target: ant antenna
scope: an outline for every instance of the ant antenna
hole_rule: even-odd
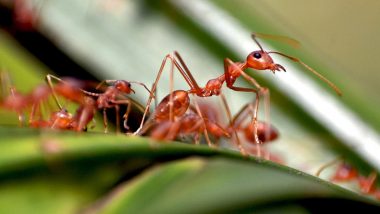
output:
[[[303,62],[299,59],[282,53],[275,51],[271,51],[266,53],[270,54],[272,53],[280,55],[289,59],[300,64],[304,67],[310,71],[315,75],[325,82],[340,96],[342,96],[342,92],[341,91],[336,85],[329,81],[329,80],[319,73]]]
[[[252,33],[251,36],[254,41],[259,47],[261,51],[265,52],[262,47],[261,45],[256,38],[258,36],[254,33]]]
[[[145,84],[140,82],[134,81],[128,81],[131,83],[139,84],[140,85],[146,89],[149,93],[150,95],[151,93],[151,92]],[[153,97],[154,98],[155,98],[154,94]]]
[[[95,89],[98,90],[102,85],[106,83],[109,84],[115,83],[115,82],[119,80],[104,80],[102,81],[97,85]],[[143,83],[136,81],[128,81],[129,83],[133,83],[141,85],[143,87],[151,94],[151,92],[144,83]],[[135,93],[133,89],[132,91]],[[152,97],[155,98],[155,96]]]
[[[270,39],[279,41],[287,44],[293,47],[294,48],[299,48],[301,46],[300,42],[296,40],[285,36],[277,35],[266,34],[262,33],[257,33],[256,31],[253,36],[265,39]]]
[[[50,88],[54,99],[56,103],[60,110],[64,109],[63,108],[58,99],[58,97],[54,89],[53,83],[52,82],[52,78],[62,82],[64,81],[59,78],[54,76],[55,75],[48,74],[46,77],[46,79]]]

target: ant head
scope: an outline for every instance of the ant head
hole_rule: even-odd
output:
[[[284,67],[278,64],[275,64],[271,56],[269,54],[272,52],[266,52],[256,38],[256,34],[252,33],[251,36],[254,41],[258,46],[261,49],[257,51],[254,51],[248,55],[247,60],[247,66],[254,69],[259,70],[270,70],[273,72],[278,71],[282,71],[280,70],[286,71]]]
[[[246,65],[248,67],[259,70],[265,70],[267,69],[273,72],[277,71],[281,71],[281,70],[286,72],[285,68],[279,64],[275,64],[273,60],[268,54],[276,54],[282,56],[302,65],[305,68],[313,73],[325,82],[340,96],[342,95],[340,89],[327,79],[316,71],[303,62],[299,59],[276,51],[265,51],[261,45],[256,38],[258,36],[254,33],[252,33],[251,36],[255,43],[259,46],[260,50],[259,51],[255,51],[248,55]],[[294,45],[295,47],[300,44],[295,40],[284,37],[279,37],[275,36],[274,38],[278,38],[284,41]],[[268,37],[274,37],[269,35],[261,34],[261,36]]]
[[[254,51],[248,55],[247,60],[247,66],[254,69],[259,70],[270,70],[274,72],[277,71],[282,71],[280,70],[286,71],[284,67],[283,66],[279,64],[275,64],[272,58],[269,54],[269,53],[262,50],[257,50],[259,51]]]
[[[125,94],[130,94],[131,92],[135,93],[135,92],[131,87],[131,83],[127,81],[123,80],[116,80],[114,84],[115,88],[122,92],[127,93]]]
[[[70,125],[72,121],[72,115],[65,109],[63,108],[59,111],[53,112],[51,115],[50,120],[51,126],[52,128],[65,129],[69,128]]]

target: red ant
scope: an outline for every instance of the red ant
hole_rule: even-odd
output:
[[[247,57],[246,61],[233,63],[230,59],[226,58],[224,61],[224,74],[214,79],[209,80],[204,88],[199,87],[199,86],[181,57],[178,52],[174,51],[174,55],[168,54],[164,59],[162,63],[151,91],[154,93],[161,75],[167,59],[172,60],[172,67],[175,66],[191,88],[186,93],[194,94],[200,97],[206,97],[214,95],[220,95],[223,83],[226,82],[227,87],[235,91],[252,92],[256,94],[257,106],[261,95],[263,95],[265,99],[266,109],[268,109],[269,101],[268,97],[269,93],[268,89],[260,86],[255,79],[251,77],[244,72],[247,68],[252,68],[258,70],[270,70],[273,72],[282,70],[286,71],[284,67],[278,64],[276,64],[270,56],[271,53],[280,55],[300,64],[323,80],[335,90],[338,95],[341,95],[340,90],[332,83],[325,78],[320,74],[297,58],[289,56],[279,52],[273,51],[265,52],[257,40],[255,34],[252,34],[252,38],[257,45],[259,46],[260,50],[251,52]],[[234,86],[236,79],[241,76],[241,75],[252,84],[257,88],[255,89]],[[140,126],[138,130],[133,134],[139,134],[144,122],[145,117],[149,110],[150,104],[152,100],[152,93],[148,100]],[[256,116],[253,120],[257,120]],[[241,151],[243,149],[239,146]]]
[[[350,165],[344,162],[339,164],[337,170],[336,170],[334,175],[331,177],[331,181],[336,182],[342,182],[355,181],[357,182],[361,192],[368,195],[372,195],[376,197],[378,199],[380,199],[380,189],[376,188],[377,172],[373,171],[369,176],[364,176],[360,175],[356,169]],[[317,171],[316,176],[319,176],[323,170],[339,161],[340,161],[341,157],[328,163],[323,166]]]
[[[119,117],[120,105],[126,105],[127,109],[123,117],[124,119],[124,128],[128,130],[129,128],[127,124],[128,116],[131,110],[132,103],[137,103],[130,98],[122,97],[123,94],[130,94],[135,92],[131,87],[131,83],[136,83],[142,86],[150,93],[149,89],[142,83],[134,81],[129,82],[124,80],[106,80],[101,82],[95,89],[99,89],[104,83],[110,84],[103,93],[99,93],[91,92],[83,90],[83,84],[79,84],[76,82],[70,82],[77,85],[72,88],[67,80],[63,80],[59,78],[52,75],[48,75],[47,77],[49,84],[52,88],[51,78],[57,79],[60,83],[55,86],[53,91],[57,92],[61,95],[67,98],[80,104],[81,105],[77,112],[77,116],[73,118],[78,118],[78,124],[85,124],[91,120],[94,115],[95,109],[102,109],[103,111],[104,132],[107,133],[108,131],[108,125],[106,113],[106,109],[115,108],[116,114],[116,126],[117,132],[119,132],[120,126],[120,119]],[[84,95],[96,97],[96,102]],[[83,128],[83,125],[79,125],[78,129]],[[140,107],[139,104],[135,106]]]
[[[95,101],[90,97],[86,96],[83,89],[86,85],[85,81],[81,81],[73,78],[67,78],[61,79],[48,73],[46,77],[47,82],[51,90],[56,103],[60,110],[55,112],[51,115],[52,125],[51,123],[52,128],[67,129],[73,129],[77,131],[81,131],[85,129],[88,123],[92,121],[94,117],[96,108]],[[73,116],[59,103],[57,94],[80,105],[78,108],[75,115]],[[52,80],[53,78],[59,82],[53,86]]]
[[[9,86],[10,78],[8,74],[2,71],[1,75],[1,79],[3,87],[3,91],[8,90],[5,88],[9,87],[10,94],[5,97],[1,105],[1,106],[5,108],[16,112],[19,116],[19,122],[20,126],[24,125],[25,119],[24,112],[31,107],[29,118],[29,125],[33,126],[36,122],[34,119],[35,115],[38,114],[41,120],[42,114],[40,108],[41,103],[48,98],[51,92],[49,88],[45,85],[40,85],[36,87],[29,93],[24,95],[18,92],[13,86]]]
[[[30,100],[28,96],[18,93],[14,87],[10,87],[10,95],[4,98],[1,104],[2,107],[6,109],[8,109],[14,111],[18,114],[19,126],[23,126],[24,125],[25,117],[24,112],[29,106]]]
[[[222,126],[223,122],[221,117],[220,110],[219,112],[220,107],[215,106],[213,103],[209,102],[198,102],[199,111],[200,111],[205,121],[207,129],[212,135],[214,137],[215,143],[217,146],[219,144],[219,140],[221,137],[225,137],[229,138],[233,132]],[[227,113],[228,114],[229,114],[229,110],[228,105],[225,98],[223,94],[221,94],[222,102],[223,100],[223,105]],[[230,118],[231,116],[226,115]]]
[[[198,104],[191,105],[189,95],[188,97],[188,92],[181,90],[176,90],[165,97],[156,108],[151,118],[145,123],[141,132],[142,133],[146,132],[153,124],[154,126],[149,136],[159,140],[173,140],[180,135],[193,135],[195,144],[199,144],[199,135],[203,133],[209,146],[212,146],[211,142],[209,138],[209,133],[216,137],[223,137],[221,136],[229,137],[229,133],[225,130],[217,123],[203,116],[200,108]],[[172,110],[170,104],[170,100],[172,100]]]
[[[32,1],[28,0],[14,0],[13,5],[13,19],[15,23],[14,25],[16,29],[24,31],[34,31],[37,24],[38,18],[38,14],[42,8],[43,2],[39,3],[41,4],[34,7]]]
[[[163,60],[155,81],[151,90],[151,95],[148,100],[140,126],[138,130],[133,134],[141,134],[146,128],[143,130],[144,119],[149,110],[150,104],[153,98],[153,95],[156,91],[157,85],[168,59],[171,60],[170,88],[171,93],[165,97],[157,107],[155,111],[154,121],[159,122],[168,121],[167,124],[173,124],[167,126],[175,126],[180,127],[177,124],[188,122],[193,124],[198,124],[203,131],[209,146],[212,146],[207,133],[208,129],[213,131],[215,135],[221,135],[217,131],[218,127],[216,126],[212,127],[212,123],[202,116],[198,104],[195,105],[196,111],[190,109],[193,113],[191,113],[184,115],[189,109],[190,103],[189,94],[200,95],[195,93],[194,89],[197,88],[201,90],[184,62],[178,52],[174,52],[175,58],[172,54],[168,54]],[[174,91],[172,87],[173,79],[173,71],[175,67],[177,68],[191,88],[189,91],[180,90]],[[181,131],[185,132],[189,132],[189,129],[183,124]],[[245,153],[239,143],[239,148],[243,154]],[[197,119],[195,119],[195,111],[198,115]],[[191,123],[189,121],[190,116],[193,118]],[[227,112],[229,112],[228,106],[225,106]],[[180,131],[174,131],[172,135],[176,135],[175,133]],[[228,113],[230,120],[232,114]],[[226,130],[224,133],[227,134]]]
[[[253,149],[257,156],[261,157],[262,150],[260,144],[268,143],[273,141],[277,139],[279,135],[278,130],[273,126],[265,122],[260,121],[256,121],[257,113],[256,115],[258,105],[256,105],[257,101],[256,100],[252,103],[246,104],[234,117],[230,125],[229,126],[229,130],[235,130],[243,133],[246,140],[249,144],[256,145]],[[254,118],[249,120],[251,122],[246,123],[246,118]],[[270,153],[266,152],[267,159],[269,159],[269,154]],[[256,142],[261,142],[259,144]]]
[[[259,142],[263,144],[269,142],[273,141],[278,138],[279,133],[277,129],[273,126],[265,122],[253,120],[247,124],[244,124],[246,118],[252,117],[253,119],[257,117],[257,102],[256,100],[252,103],[246,104],[234,117],[230,126],[233,128],[244,132],[245,138],[250,142],[255,143]]]
[[[35,88],[28,94],[24,95],[17,92],[14,87],[10,87],[10,95],[5,97],[1,104],[2,107],[15,111],[19,116],[19,122],[21,127],[24,123],[25,117],[24,112],[31,107],[29,119],[29,125],[38,128],[48,127],[56,129],[72,129],[78,131],[84,130],[89,122],[93,119],[96,108],[96,103],[90,96],[85,96],[84,92],[81,88],[85,86],[84,82],[71,78],[67,78],[63,80],[51,75],[46,76],[49,86],[44,85],[40,85]],[[52,94],[60,110],[52,113],[47,121],[42,119],[42,113],[40,107],[41,103],[46,100]],[[57,94],[77,103],[80,105],[73,117],[58,101]],[[2,72],[1,77],[2,82],[10,82],[9,76]],[[51,79],[52,78],[59,80],[60,82],[53,86]],[[40,117],[36,120],[35,118],[36,114]]]

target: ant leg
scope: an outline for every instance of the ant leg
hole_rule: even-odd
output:
[[[93,113],[92,115],[88,108],[87,110],[86,108],[85,110],[85,107],[82,111],[81,115],[80,113],[80,118],[78,120],[78,124],[76,128],[77,129],[75,130],[79,132],[85,130],[89,122],[93,120],[93,118],[92,117],[90,121],[89,118],[94,116],[93,115]]]
[[[169,91],[170,95],[169,104],[169,119],[170,121],[174,121],[173,110],[173,99],[174,83],[174,64],[172,60],[170,71],[169,80]]]
[[[126,111],[123,116],[124,121],[123,122],[123,127],[127,130],[129,130],[129,126],[127,125],[128,119],[132,106],[132,102],[128,99],[124,100],[121,100],[113,101],[114,104],[121,105],[126,105],[127,107]]]
[[[155,100],[154,107],[156,108],[158,104],[158,102],[157,98]],[[157,90],[155,90],[154,93],[154,97],[156,97],[157,97]],[[153,86],[153,85],[152,84],[152,86]]]
[[[140,132],[141,135],[145,134],[145,132],[147,132],[154,124],[154,120],[151,118],[149,118],[144,124]]]
[[[229,120],[229,124],[232,125],[233,121],[231,112],[226,99],[223,93],[221,93],[220,96],[224,107],[227,114],[228,120]],[[243,147],[239,137],[235,128],[233,128],[233,133],[235,138],[237,142],[237,145],[242,155],[247,155],[247,153]]]
[[[157,85],[162,73],[164,68],[166,64],[167,59],[171,59],[172,61],[172,57],[169,53],[168,55],[166,55],[162,62],[158,73],[156,77],[156,79],[150,91],[150,95],[146,104],[142,119],[141,120],[139,128],[133,133],[133,135],[137,135],[140,134],[141,130],[142,130],[145,119],[146,116],[149,111],[151,102],[156,91]]]
[[[42,109],[41,111],[42,106],[41,103],[35,102],[32,105],[32,106],[29,116],[29,122],[28,120],[29,126],[30,126],[34,124],[37,120],[35,118],[37,114],[38,116],[38,121],[42,121],[43,116],[42,113]],[[41,102],[43,101],[38,101]]]
[[[199,141],[200,137],[199,138],[200,134],[201,133],[196,133],[194,136],[194,143],[195,145],[199,145],[200,143],[200,139]]]
[[[143,87],[147,90],[150,95],[151,93],[151,92],[145,84],[141,82],[135,81],[128,81],[131,83],[135,83],[141,85]],[[155,98],[155,95],[152,97]]]
[[[128,132],[129,128],[127,121],[128,123],[128,117],[130,113],[131,109],[131,104],[130,101],[127,105],[127,109],[124,115],[123,116],[124,121],[123,124],[124,127]]]
[[[243,91],[248,92],[246,91],[252,92],[256,94],[255,102],[254,103],[254,107],[250,104],[245,107],[250,108],[253,113],[252,123],[254,124],[255,130],[254,132],[255,140],[257,144],[261,144],[262,142],[259,140],[257,130],[258,129],[257,125],[257,114],[259,103],[259,93],[253,89],[246,88],[234,87],[232,85],[231,89],[238,91]],[[244,90],[239,90],[242,89]]]
[[[175,121],[170,121],[171,124],[167,133],[164,139],[167,140],[174,140],[180,131],[180,125],[181,125],[179,120]]]
[[[23,127],[25,120],[25,116],[22,110],[21,109],[17,109],[16,111],[18,115],[19,125],[21,127]],[[10,87],[11,96],[16,97],[16,92],[14,87]]]
[[[165,66],[168,59],[171,60],[171,61],[178,70],[190,87],[192,91],[196,91],[195,92],[200,94],[201,90],[195,80],[192,76],[189,70],[184,70],[174,57],[173,58],[172,54],[167,54],[163,60],[151,90],[150,91],[150,95],[146,104],[144,113],[139,127],[133,134],[134,135],[140,134],[141,129],[142,129],[145,118],[148,113],[153,98],[156,91],[159,79],[160,79]],[[178,52],[174,52],[175,55],[176,53],[176,57],[180,59],[182,64],[183,59],[179,56]]]
[[[33,124],[34,120],[34,117],[36,113],[37,106],[36,105],[38,104],[34,103],[33,103],[30,114],[29,115],[29,122],[28,120],[29,125]]]
[[[110,80],[104,80],[100,82],[95,88],[97,90],[105,83],[107,83],[107,81],[112,81]],[[116,81],[115,79],[114,81]]]
[[[255,79],[246,74],[241,68],[230,60],[231,59],[226,58],[224,61],[225,74],[226,78],[226,82],[228,87],[233,90],[238,91],[252,92],[256,94],[256,101],[254,115],[256,115],[254,118],[256,120],[255,125],[255,137],[258,141],[257,142],[257,143],[261,143],[258,139],[257,134],[257,114],[259,103],[259,102],[261,95],[264,96],[265,115],[265,119],[268,124],[270,124],[269,117],[270,106],[269,97],[269,89],[260,86]],[[242,76],[248,81],[256,87],[258,89],[253,89],[233,86],[233,83],[229,76],[230,68],[231,65],[233,67],[233,71],[239,71]],[[266,137],[270,134],[267,132],[265,133]]]
[[[206,140],[206,141],[209,147],[213,147],[213,145],[210,140],[206,126],[204,117],[203,116],[200,110],[198,103],[194,100],[194,104],[198,115],[202,118],[203,123],[205,127],[204,132],[203,130]]]
[[[106,112],[106,108],[103,108],[103,121],[104,129],[104,133],[108,133],[108,124]]]
[[[239,71],[242,76],[248,81],[255,86],[258,90],[256,90],[256,99],[260,99],[260,97],[264,97],[264,110],[265,122],[270,125],[270,93],[269,89],[264,87],[260,86],[256,80],[247,74],[238,66],[229,59],[227,57],[225,60],[225,69],[228,69],[229,66],[232,66],[234,70],[235,70]],[[265,133],[266,140],[269,136],[269,131],[268,129]],[[235,89],[232,90],[236,90],[236,86],[232,88],[235,88]],[[238,88],[239,91],[243,88]]]
[[[322,172],[327,168],[333,165],[334,165],[340,161],[341,161],[342,157],[337,157],[339,158],[336,158],[326,163],[320,167],[319,168],[316,172],[315,175],[317,177],[319,177]]]
[[[120,107],[119,105],[115,105],[114,109],[115,107],[116,121],[116,133],[119,133],[120,131],[120,114],[119,116]]]
[[[232,121],[232,124],[230,125],[233,129],[238,130],[242,128],[244,129],[246,128],[242,127],[244,122],[246,118],[250,116],[252,118],[250,123],[247,127],[253,127],[254,129],[252,134],[255,144],[256,157],[257,156],[261,157],[261,146],[260,146],[262,142],[260,140],[257,133],[258,132],[257,127],[258,122],[255,118],[258,116],[254,113],[258,111],[256,109],[258,106],[256,99],[253,103],[249,103],[242,107],[240,111],[236,114]]]
[[[181,68],[181,65],[183,69],[184,70],[180,69],[179,70],[182,74],[187,82],[191,88],[191,89],[197,91],[195,92],[200,92],[201,90],[201,89],[197,83],[195,79],[192,75],[189,69],[185,63],[183,59],[180,54],[176,51],[174,51],[174,54],[177,58],[180,63],[180,65],[178,65],[177,60],[174,59],[174,65],[175,63],[176,67]]]
[[[249,112],[251,113],[252,117],[251,123],[253,123],[254,131],[254,137],[256,144],[256,148],[257,154],[255,154],[259,157],[261,157],[261,148],[260,144],[262,144],[258,137],[258,124],[257,115],[259,104],[259,100],[257,95],[256,98],[253,104],[249,105],[248,106],[250,111]]]
[[[97,123],[95,119],[96,118],[92,118],[91,123],[92,121],[91,127],[90,125],[90,129],[94,129],[96,127],[96,123]]]
[[[196,132],[194,135],[193,140],[194,138],[194,143],[195,145],[199,145],[200,143],[200,136],[202,132],[200,131],[201,132]],[[191,133],[194,129],[195,132],[195,130],[200,128],[201,125],[202,127],[202,123],[204,126],[204,121],[199,120],[190,131]],[[205,130],[207,129],[205,126]]]
[[[240,109],[238,113],[233,117],[231,122],[230,125],[232,128],[239,129],[244,121],[244,119],[247,117],[248,111],[247,111],[250,104],[251,106],[251,103],[248,103]]]

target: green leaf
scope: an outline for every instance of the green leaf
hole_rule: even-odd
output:
[[[267,211],[282,207],[286,210],[303,212],[319,206],[310,205],[310,201],[320,201],[316,204],[349,202],[364,209],[378,209],[378,203],[367,198],[291,168],[257,158],[241,156],[237,151],[178,143],[158,142],[149,138],[126,136],[122,135],[61,132],[12,128],[1,128],[0,132],[5,136],[0,144],[0,213],[14,210],[18,213],[27,213],[37,211],[41,213],[73,213],[79,211],[113,213],[191,213]]]
[[[128,182],[120,187],[110,196],[108,205],[100,213],[210,213],[233,212],[244,210],[254,210],[260,207],[286,201],[287,203],[309,199],[328,199],[341,198],[347,200],[357,200],[362,201],[364,206],[364,200],[357,195],[302,173],[289,170],[285,168],[269,164],[242,160],[233,160],[226,158],[217,157],[208,159],[202,158],[191,158],[173,162],[163,166],[161,165],[130,182]]]

